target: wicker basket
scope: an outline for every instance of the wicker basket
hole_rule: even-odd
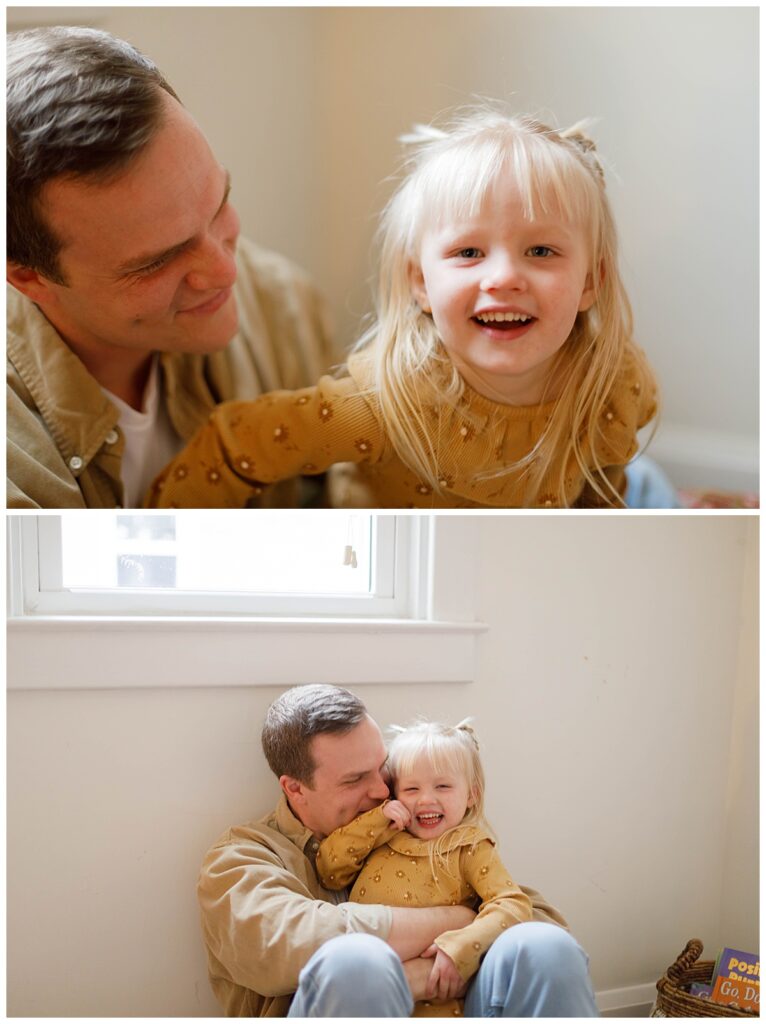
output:
[[[724,1005],[692,996],[685,989],[694,983],[710,984],[715,965],[715,961],[698,961],[703,949],[702,941],[693,938],[687,944],[684,950],[657,983],[658,996],[651,1017],[759,1017],[754,1012]]]

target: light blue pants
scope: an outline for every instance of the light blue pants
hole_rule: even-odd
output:
[[[493,943],[468,989],[465,1005],[465,1017],[597,1017],[598,1013],[588,972],[587,955],[569,933],[554,925],[538,922],[530,922],[513,926]],[[300,975],[299,987],[287,1016],[296,1017],[409,1017],[413,1008],[413,1000],[399,959],[387,944],[378,938],[362,934],[351,934],[328,941],[307,963]]]
[[[640,455],[625,467],[627,482],[625,501],[628,508],[645,509],[673,509],[681,507],[678,495],[668,477],[656,462],[644,455]]]

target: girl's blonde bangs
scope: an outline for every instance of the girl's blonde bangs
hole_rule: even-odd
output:
[[[389,767],[395,779],[413,774],[417,762],[425,755],[436,772],[445,771],[465,777],[470,787],[474,785],[475,771],[470,753],[466,747],[458,738],[432,732],[416,727],[396,735],[389,746]]]
[[[475,138],[454,140],[439,153],[429,153],[407,184],[410,251],[413,256],[425,225],[438,224],[450,219],[469,219],[478,215],[483,205],[499,185],[511,178],[521,194],[527,219],[531,221],[547,217],[559,217],[566,222],[584,226],[590,235],[597,235],[600,216],[599,186],[574,154],[563,147],[554,145],[543,135],[529,133],[505,123],[501,129],[488,130]]]

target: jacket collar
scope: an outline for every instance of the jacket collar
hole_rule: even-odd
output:
[[[65,461],[77,455],[86,466],[102,447],[108,434],[118,423],[119,413],[115,405],[106,397],[99,384],[35,304],[9,285],[7,289],[7,356],[24,384]],[[205,356],[161,352],[162,386],[171,420],[180,437],[188,440],[216,403],[205,378]]]
[[[102,446],[106,436],[118,422],[119,414],[84,365],[65,343],[37,306],[9,285],[7,291],[7,355],[28,390],[46,426],[65,460],[78,455],[86,465]]]
[[[313,833],[294,815],[283,792],[277,805],[275,813],[277,828],[280,833],[302,851],[305,851],[305,847],[314,839]]]

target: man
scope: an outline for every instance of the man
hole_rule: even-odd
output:
[[[283,792],[276,810],[259,821],[229,829],[209,851],[202,868],[198,890],[212,988],[228,1016],[362,1017],[410,1016],[414,1000],[425,999],[433,961],[420,956],[442,932],[468,924],[475,915],[469,908],[450,906],[422,909],[345,903],[346,895],[322,889],[314,867],[321,839],[389,796],[385,771],[386,753],[380,732],[359,698],[338,686],[316,685],[288,689],[268,710],[262,734],[263,750]],[[465,992],[465,1016],[597,1016],[585,954],[568,932],[562,917],[533,890],[523,889],[533,901],[534,921],[509,928],[492,946]]]
[[[308,279],[287,261],[239,239],[239,222],[229,199],[230,181],[199,129],[155,65],[128,44],[97,30],[57,27],[13,34],[8,43],[8,360],[8,505],[12,508],[138,507],[150,482],[221,400],[254,397],[262,391],[311,384],[332,362],[324,309]],[[294,490],[275,489],[260,500],[278,506],[294,504]]]

